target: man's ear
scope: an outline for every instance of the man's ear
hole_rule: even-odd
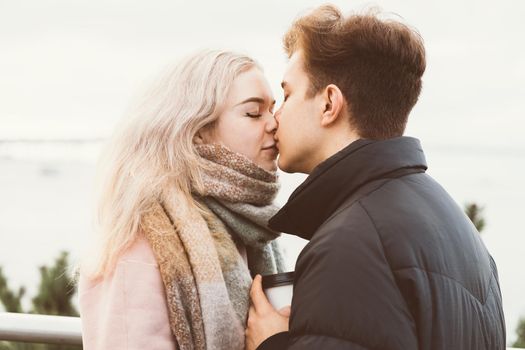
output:
[[[322,101],[324,105],[323,113],[321,119],[321,126],[328,126],[332,125],[342,118],[341,114],[342,115],[345,109],[345,100],[343,95],[340,89],[334,84],[329,84],[324,90],[322,94]]]

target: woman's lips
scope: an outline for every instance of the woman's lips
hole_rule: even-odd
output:
[[[274,144],[274,145],[263,148],[263,151],[266,151],[276,156],[279,152],[279,149],[278,149],[276,144]]]
[[[273,144],[262,148],[263,150],[276,149],[277,149],[276,144]]]

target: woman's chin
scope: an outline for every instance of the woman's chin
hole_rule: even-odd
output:
[[[277,161],[275,160],[271,161],[267,161],[257,165],[260,165],[258,166],[265,170],[270,172],[274,172],[277,171],[278,167],[277,166]]]
[[[276,172],[278,170],[277,163],[275,162],[270,165],[265,167],[263,167],[263,168],[268,171],[272,172]]]

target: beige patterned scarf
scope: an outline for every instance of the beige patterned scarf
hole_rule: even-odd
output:
[[[204,145],[196,147],[207,165],[203,175],[204,189],[194,195],[204,211],[185,205],[180,195],[174,191],[168,193],[144,215],[141,226],[154,251],[165,287],[171,328],[180,349],[226,349],[231,350],[244,349],[244,332],[249,303],[249,291],[252,279],[250,273],[271,274],[283,271],[283,262],[274,239],[279,235],[266,227],[268,219],[278,210],[272,203],[278,190],[277,175],[264,170],[243,156],[218,145]],[[246,247],[248,262],[247,266],[237,247],[240,243]]]

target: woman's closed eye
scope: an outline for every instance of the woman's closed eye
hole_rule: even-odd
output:
[[[248,112],[244,115],[251,118],[258,118],[262,116],[263,115],[258,112],[252,113]]]

